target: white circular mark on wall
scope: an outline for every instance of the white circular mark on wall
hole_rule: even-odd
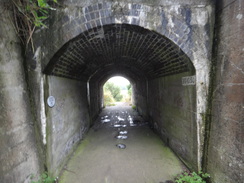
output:
[[[49,107],[54,107],[55,103],[55,98],[53,96],[49,96],[47,100],[47,103]]]
[[[240,20],[243,18],[243,15],[241,14],[239,14],[235,17]]]

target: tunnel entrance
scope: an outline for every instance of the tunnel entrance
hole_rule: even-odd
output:
[[[2,74],[3,121],[3,138],[2,143],[6,145],[1,154],[3,158],[3,179],[12,182],[20,181],[25,182],[29,180],[32,169],[36,175],[40,173],[45,169],[52,175],[57,176],[76,147],[85,140],[87,134],[95,125],[95,121],[103,111],[104,104],[103,87],[104,82],[112,76],[119,75],[127,78],[131,81],[133,88],[133,103],[139,116],[146,120],[160,137],[182,160],[191,170],[208,170],[212,172],[214,181],[222,180],[221,176],[229,162],[222,164],[223,149],[227,150],[223,158],[229,158],[235,151],[236,159],[240,157],[240,146],[239,139],[233,137],[239,134],[230,112],[223,114],[230,108],[224,104],[232,102],[239,115],[240,100],[233,96],[233,92],[238,93],[240,84],[235,82],[240,80],[239,49],[229,50],[228,40],[235,32],[225,28],[226,20],[237,26],[234,30],[241,29],[242,8],[240,3],[215,3],[211,1],[151,1],[139,0],[135,2],[125,0],[117,1],[62,1],[54,6],[57,11],[50,11],[49,17],[43,22],[48,28],[37,28],[31,32],[30,38],[32,45],[19,45],[18,33],[13,31],[15,26],[21,21],[13,8],[4,2],[4,9],[7,13],[1,21],[4,25],[3,30],[9,34],[4,35],[1,49],[3,57]],[[229,180],[239,170],[232,157],[231,164],[236,167],[237,171],[231,171],[223,178]],[[219,126],[221,131],[231,131],[230,138],[215,132]],[[224,144],[225,140],[236,139],[235,143]],[[225,77],[221,77],[225,71],[230,71]],[[220,170],[216,171],[214,165],[218,165]],[[220,138],[224,139],[219,143],[215,144]],[[26,55],[21,54],[24,47]],[[227,147],[234,147],[229,152]],[[229,124],[220,126],[221,122]],[[11,19],[16,24],[10,24]],[[239,116],[235,115],[237,122]],[[241,175],[235,177],[236,181]],[[238,30],[236,35],[240,37]]]
[[[109,79],[102,85],[103,91],[103,107],[110,106],[121,105],[132,106],[132,86],[130,82],[126,78],[119,76],[114,76]]]
[[[141,116],[150,123],[160,136],[187,165],[193,169],[198,169],[199,165],[200,149],[200,136],[199,127],[197,121],[197,113],[195,77],[196,73],[195,68],[187,55],[176,44],[166,37],[154,31],[149,30],[139,26],[126,24],[111,24],[89,29],[65,44],[53,57],[46,67],[44,72],[49,75],[67,78],[81,82],[88,83],[88,97],[89,113],[91,120],[90,126],[94,125],[94,122],[104,106],[104,97],[103,86],[106,81],[113,76],[118,75],[129,79],[133,87],[133,103]]]

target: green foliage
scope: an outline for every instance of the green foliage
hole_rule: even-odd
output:
[[[31,183],[54,183],[55,182],[55,178],[49,177],[47,172],[44,172],[40,177],[38,180],[39,181],[31,181]],[[33,175],[32,178],[34,178]]]
[[[121,101],[121,100],[123,97],[120,92],[121,92],[121,91],[120,87],[115,85],[115,84],[110,82],[106,82],[104,86],[104,92],[105,90],[104,94],[106,91],[109,91],[114,99],[114,100],[118,102]]]
[[[126,86],[128,91],[130,90],[131,92],[132,86],[133,85],[129,84]]]
[[[113,105],[115,101],[110,91],[104,91],[104,104],[105,106],[109,106]]]
[[[133,85],[129,84],[126,86],[128,95],[126,96],[125,101],[126,102],[131,103],[132,95],[132,86]]]
[[[13,3],[16,7],[20,13],[24,15],[26,20],[28,21],[29,25],[33,25],[37,27],[46,27],[46,25],[42,22],[48,18],[48,10],[56,10],[50,6],[47,2],[46,0],[27,0],[23,1],[19,0],[12,0]],[[57,0],[52,0],[52,2],[57,3]]]
[[[132,105],[132,109],[135,110],[136,110],[136,106],[134,105]]]
[[[50,6],[46,1],[47,0],[37,0],[37,2],[34,0],[29,0],[29,3],[26,8],[27,9],[27,13],[31,16],[29,17],[32,18],[32,22],[33,22],[35,26],[40,27],[48,27],[42,22],[48,18],[48,10],[56,10]],[[53,2],[57,3],[57,0],[53,0]]]
[[[128,93],[131,98],[132,94],[132,85],[131,84],[127,85],[127,87]]]
[[[48,18],[49,14],[49,10],[56,10],[48,4],[47,0],[11,0],[13,7],[14,18],[15,22],[14,23],[16,30],[18,33],[23,43],[27,46],[30,41],[32,43],[32,47],[33,49],[32,35],[36,27],[47,27],[47,25],[43,22]],[[51,0],[48,2],[52,2],[57,3],[57,0]]]
[[[206,179],[210,177],[210,175],[206,173],[200,172],[198,174],[195,172],[190,173],[184,172],[186,173],[183,173],[180,175],[176,177],[175,182],[178,183],[206,183]]]

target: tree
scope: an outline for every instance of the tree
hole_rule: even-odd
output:
[[[109,91],[116,102],[121,101],[121,100],[123,97],[120,92],[121,92],[121,91],[120,87],[115,85],[115,84],[110,82],[106,82],[104,86],[104,91],[106,91],[104,92]]]
[[[132,88],[131,84],[128,84],[127,87],[128,93],[131,98],[132,92]]]
[[[110,91],[104,91],[104,105],[107,106],[113,105],[113,104],[115,101]]]
[[[131,103],[132,93],[132,88],[131,84],[129,84],[126,86],[127,90],[127,96],[125,98],[125,102]]]

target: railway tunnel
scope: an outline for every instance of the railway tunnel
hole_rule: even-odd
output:
[[[209,160],[215,161],[214,148],[208,146],[219,137],[210,138],[209,133],[211,129],[210,118],[211,105],[212,101],[209,101],[211,96],[213,75],[213,44],[215,13],[215,3],[208,1],[194,1],[186,0],[181,2],[169,1],[128,1],[62,1],[55,11],[50,11],[50,17],[47,21],[48,29],[38,29],[33,34],[33,49],[29,48],[23,58],[19,49],[10,47],[17,50],[15,55],[10,56],[15,59],[22,58],[19,63],[25,66],[16,65],[9,73],[4,73],[4,78],[11,83],[18,83],[20,90],[13,90],[26,102],[14,104],[13,97],[10,102],[4,99],[2,105],[5,110],[21,107],[12,117],[8,111],[5,116],[11,121],[17,121],[18,114],[23,124],[11,123],[12,127],[18,127],[18,131],[8,130],[3,139],[12,139],[9,146],[3,140],[7,153],[2,153],[2,157],[11,159],[12,164],[5,163],[1,175],[3,182],[18,182],[18,179],[29,181],[32,173],[39,174],[45,170],[54,176],[58,176],[78,144],[83,142],[87,133],[95,124],[96,120],[103,108],[103,84],[110,78],[114,76],[122,76],[128,79],[133,87],[133,102],[137,107],[137,111],[150,125],[163,140],[190,170],[208,170],[215,175],[214,180],[224,180]],[[51,96],[55,99],[55,104],[50,106],[48,102]],[[14,147],[19,150],[20,155],[12,154]],[[220,168],[223,173],[221,161],[216,160],[216,164],[221,164]],[[19,44],[18,39],[13,36],[15,41]],[[224,176],[226,180],[232,176]],[[220,151],[217,157],[222,157]],[[14,28],[10,33],[14,35]],[[241,173],[236,179],[240,179]],[[10,81],[14,77],[15,81]],[[8,68],[7,64],[4,68]],[[21,172],[21,176],[17,176]]]
[[[87,31],[65,44],[65,48],[61,48],[49,63],[44,71],[45,74],[70,78],[75,80],[87,82],[88,91],[89,111],[92,125],[101,110],[103,97],[102,88],[106,80],[115,75],[125,76],[132,82],[134,97],[134,103],[137,107],[139,112],[144,118],[149,120],[157,129],[162,137],[178,154],[182,156],[189,165],[197,169],[197,151],[198,147],[197,143],[196,110],[196,85],[182,86],[182,78],[187,77],[195,77],[195,69],[192,63],[186,54],[174,43],[164,36],[139,26],[124,24],[112,24],[101,27],[94,28]],[[55,120],[53,120],[54,125],[58,125]],[[54,91],[50,94],[55,95]],[[56,90],[54,88],[49,90]],[[184,135],[188,133],[187,137]]]
[[[134,90],[134,101],[139,113],[155,127],[160,135],[189,166],[195,169],[200,169],[203,152],[204,135],[203,115],[206,111],[210,66],[209,60],[211,47],[207,44],[210,38],[211,10],[200,8],[184,6],[180,7],[176,6],[169,8],[155,7],[142,4],[113,3],[105,2],[86,6],[81,9],[70,9],[69,14],[62,15],[66,9],[58,14],[63,18],[51,20],[50,27],[55,35],[64,35],[63,37],[50,35],[51,44],[47,42],[49,49],[54,50],[55,55],[45,51],[42,66],[47,77],[48,91],[44,94],[45,98],[51,95],[63,95],[57,85],[61,85],[69,90],[65,81],[57,81],[61,78],[71,79],[74,84],[80,81],[85,88],[81,93],[88,96],[87,104],[90,109],[79,108],[85,113],[81,118],[87,121],[85,117],[91,120],[90,125],[95,120],[102,107],[102,85],[106,80],[115,75],[124,76],[131,80]],[[57,105],[54,109],[47,108],[47,115],[53,116],[47,124],[59,126],[60,117]],[[69,141],[62,145],[68,152],[70,147],[67,143],[75,142],[81,137],[73,134],[69,137]],[[85,122],[81,127],[83,131],[87,130],[88,126]],[[58,134],[54,133],[54,137],[49,140],[55,140],[59,138]],[[52,165],[54,169],[59,163],[55,160]],[[53,154],[57,151],[52,149],[49,154]],[[50,141],[52,148],[56,142]],[[68,139],[62,139],[63,144]]]

